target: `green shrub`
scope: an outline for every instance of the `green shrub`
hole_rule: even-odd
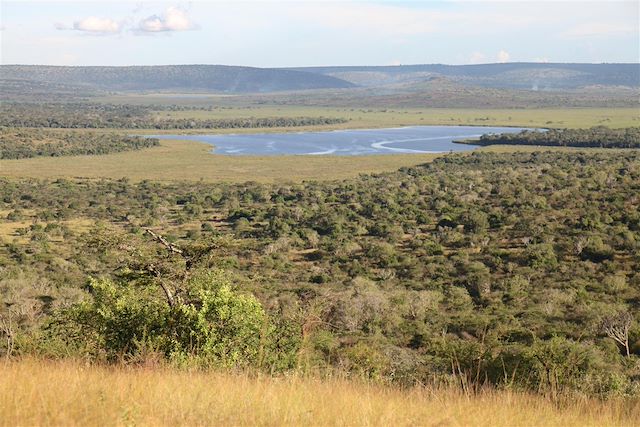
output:
[[[169,305],[155,287],[134,285],[126,282],[116,282],[106,279],[90,279],[91,298],[60,311],[51,327],[56,329],[57,336],[64,332],[75,343],[74,348],[95,357],[103,356],[110,360],[120,359],[129,360],[139,357],[142,349],[160,352],[166,359],[182,363],[196,363],[211,366],[238,367],[259,367],[265,359],[277,364],[279,359],[265,353],[274,347],[272,340],[277,339],[282,345],[283,337],[278,337],[261,304],[254,296],[235,293],[221,271],[206,271],[195,274],[188,282],[186,288],[173,305]],[[295,345],[289,344],[288,353],[295,352]],[[84,344],[78,347],[77,340]],[[282,354],[290,359],[291,354]]]

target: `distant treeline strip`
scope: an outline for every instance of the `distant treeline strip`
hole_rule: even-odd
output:
[[[141,149],[159,145],[158,139],[114,134],[107,134],[91,132],[69,132],[50,131],[39,129],[24,129],[4,128],[0,127],[0,159],[16,159],[38,157],[51,157],[81,155],[100,155]]]
[[[0,126],[13,127],[54,128],[112,128],[135,129],[209,129],[252,128],[290,127],[313,126],[344,123],[348,120],[344,118],[318,117],[284,117],[213,119],[170,118],[159,118],[152,115],[152,110],[147,107],[91,104],[33,104],[28,106],[19,104],[11,104],[0,107]]]
[[[635,127],[619,129],[612,129],[602,126],[585,129],[553,129],[546,131],[530,131],[526,130],[515,134],[491,134],[483,135],[479,141],[464,141],[479,145],[527,145],[550,146],[581,147],[620,148],[640,148],[640,127]]]
[[[137,122],[133,127],[143,129],[221,129],[254,128],[291,127],[312,126],[344,123],[348,121],[343,118],[311,117],[272,117],[270,118],[250,118],[228,119],[175,119],[147,120],[143,122]]]

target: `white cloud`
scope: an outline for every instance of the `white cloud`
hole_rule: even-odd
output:
[[[122,24],[108,18],[102,18],[90,16],[86,18],[79,21],[75,21],[73,25],[73,29],[75,30],[93,33],[116,33],[120,32],[122,28]]]
[[[143,32],[159,32],[180,31],[184,31],[196,29],[196,26],[190,18],[185,10],[173,6],[167,8],[161,16],[155,15],[150,16],[140,21],[137,30]]]
[[[58,30],[71,30],[80,31],[89,34],[93,34],[100,35],[121,33],[126,28],[139,33],[150,33],[180,31],[192,30],[197,28],[184,9],[174,6],[170,6],[160,15],[152,15],[139,21],[138,25],[134,27],[132,17],[119,21],[110,18],[106,18],[91,16],[76,21],[71,25],[58,22],[53,25]]]
[[[509,62],[510,58],[510,54],[506,51],[504,50],[500,50],[497,54],[497,61],[500,63],[504,63]]]
[[[472,64],[477,64],[486,63],[486,56],[484,53],[480,52],[473,52],[469,58],[469,63]]]
[[[92,34],[113,34],[120,33],[123,28],[123,23],[109,18],[103,18],[92,16],[76,21],[71,26],[58,22],[53,25],[58,30],[74,30]]]

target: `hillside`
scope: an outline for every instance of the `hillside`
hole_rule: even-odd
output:
[[[290,70],[214,65],[129,66],[125,67],[77,66],[3,65],[0,69],[0,82],[11,82],[11,87],[15,87],[19,82],[23,88],[46,86],[76,86],[88,89],[108,91],[184,91],[189,92],[198,91],[228,93],[257,93],[317,89],[351,88],[354,84],[331,76],[294,70]]]
[[[68,178],[46,180],[0,179],[0,198],[4,203],[0,237],[6,244],[0,247],[0,320],[16,319],[9,335],[0,330],[0,354],[73,354],[84,360],[133,361],[152,357],[172,363],[206,363],[211,366],[263,369],[267,372],[345,372],[351,376],[404,384],[465,384],[471,387],[493,386],[547,393],[572,392],[595,397],[637,396],[640,389],[640,330],[637,322],[640,293],[640,154],[637,150],[560,151],[447,155],[422,166],[338,181],[279,184],[194,182],[112,179],[76,179],[80,174],[61,168]],[[615,342],[606,324],[629,325],[626,336]],[[219,320],[220,301],[228,301],[233,320]],[[47,321],[56,321],[55,329],[46,329]]]
[[[240,96],[226,98],[220,101],[231,105],[290,105],[323,106],[354,108],[477,108],[559,108],[630,107],[637,108],[639,104],[640,86],[633,87],[611,86],[593,86],[574,89],[540,90],[480,86],[457,80],[451,77],[431,76],[419,81],[407,81],[377,86],[358,87],[346,90],[322,90],[303,93],[285,92],[274,94],[244,94]]]
[[[382,108],[450,107],[477,108],[604,107],[637,107],[640,88],[640,64],[568,64],[508,63],[458,66],[436,64],[432,65],[291,68],[286,69],[209,65],[185,65],[110,67],[7,65],[0,66],[0,91],[4,101],[25,102],[79,101],[110,92],[129,93],[215,93],[241,96],[219,98],[215,102],[226,105],[247,104],[301,105]]]
[[[412,83],[427,80],[434,77],[443,76],[456,81],[474,85],[497,88],[510,88],[540,90],[549,89],[572,89],[591,86],[640,86],[640,64],[595,64],[563,63],[499,63],[497,64],[462,65],[427,64],[423,65],[333,67],[323,67],[293,68],[294,70],[310,72],[339,78],[361,86],[376,86],[401,83]]]

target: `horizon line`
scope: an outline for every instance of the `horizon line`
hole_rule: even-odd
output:
[[[365,64],[355,65],[313,65],[291,66],[263,66],[243,65],[212,63],[182,63],[145,65],[141,64],[117,65],[64,65],[25,63],[16,63],[0,64],[1,67],[10,66],[22,66],[63,67],[79,68],[84,67],[112,67],[116,68],[137,67],[157,67],[180,66],[214,66],[265,69],[291,69],[314,68],[346,68],[369,67],[386,67],[384,68],[397,67],[434,66],[469,67],[474,66],[505,65],[516,65],[520,64],[537,65],[636,65],[640,66],[640,60],[637,62],[548,62],[524,61],[494,62],[471,64],[426,63],[389,64],[379,65],[369,65]]]

